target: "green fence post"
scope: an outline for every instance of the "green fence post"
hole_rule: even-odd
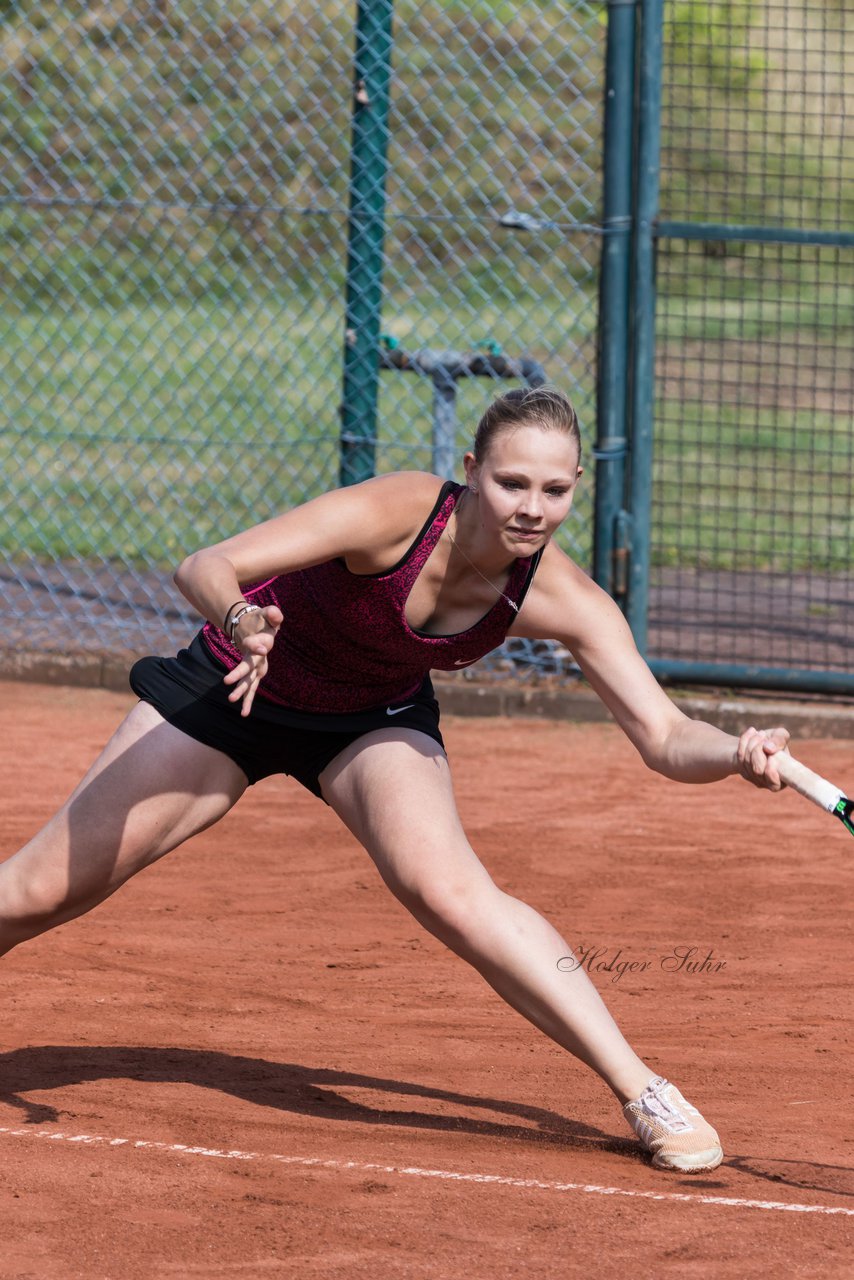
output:
[[[349,199],[344,361],[340,446],[340,484],[349,485],[374,475],[379,368],[388,134],[392,39],[393,0],[358,0],[354,70],[354,91]]]
[[[615,575],[618,540],[618,517],[624,502],[629,341],[628,336],[631,258],[633,113],[636,0],[608,0],[608,26],[605,80],[603,207],[603,243],[600,288],[599,354],[597,408],[596,477],[593,572],[596,581],[612,594],[620,586]]]
[[[635,224],[633,245],[632,320],[632,379],[630,425],[631,450],[629,500],[631,515],[631,544],[627,586],[626,614],[639,650],[646,653],[650,570],[654,428],[655,334],[655,233],[659,202],[663,0],[642,0],[639,70]]]

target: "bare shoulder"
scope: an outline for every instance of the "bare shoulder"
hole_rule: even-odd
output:
[[[231,561],[240,582],[250,582],[314,565],[331,559],[343,557],[353,572],[366,573],[381,571],[399,560],[425,523],[440,494],[443,482],[439,477],[423,472],[400,472],[377,477],[349,487],[332,490],[196,554],[222,556]]]
[[[373,477],[357,485],[332,491],[332,494],[345,496],[358,495],[366,503],[374,507],[378,516],[385,511],[398,516],[408,510],[411,516],[413,505],[434,505],[444,482],[440,477],[427,472],[401,471]]]
[[[439,477],[427,472],[396,472],[372,478],[359,485],[326,496],[336,503],[355,510],[357,503],[360,517],[358,537],[354,537],[344,553],[348,566],[356,573],[377,571],[394,563],[405,552],[424,525],[439,498],[444,481]]]
[[[559,640],[574,651],[592,634],[614,619],[614,613],[622,621],[622,614],[612,600],[574,560],[551,542],[546,548],[517,621],[512,628],[512,634],[531,638]]]

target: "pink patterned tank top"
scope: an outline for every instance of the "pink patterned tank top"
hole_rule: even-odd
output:
[[[294,710],[319,713],[351,713],[402,700],[417,693],[431,669],[455,670],[471,664],[501,644],[516,615],[510,604],[501,597],[474,626],[453,635],[429,635],[409,627],[405,612],[407,598],[465,489],[462,485],[446,481],[424,526],[404,556],[390,569],[367,575],[352,574],[340,558],[248,586],[244,597],[263,606],[276,604],[285,616],[270,655],[268,672],[259,686],[258,695]],[[517,559],[507,583],[506,596],[520,606],[542,555],[538,551],[533,557]],[[241,656],[221,630],[208,622],[201,633],[208,649],[227,669],[236,666]]]

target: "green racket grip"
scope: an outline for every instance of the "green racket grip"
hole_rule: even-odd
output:
[[[854,836],[854,802],[844,796],[834,810],[834,814],[838,817],[849,832]]]
[[[822,809],[838,817],[850,832],[854,835],[854,805],[837,786],[813,771],[786,752],[778,752],[773,758],[782,781],[793,790]]]

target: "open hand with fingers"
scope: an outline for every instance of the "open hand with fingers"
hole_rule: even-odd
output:
[[[227,697],[230,702],[242,701],[241,716],[248,716],[259,684],[268,670],[268,659],[283,619],[282,610],[272,605],[246,613],[239,619],[233,632],[233,642],[240,650],[243,656],[241,662],[224,677],[224,684],[235,686]]]
[[[778,792],[785,784],[781,777],[776,758],[780,752],[786,752],[790,736],[789,732],[781,727],[765,730],[758,729],[752,726],[740,734],[736,756],[736,762],[738,770],[744,778],[756,786]]]

